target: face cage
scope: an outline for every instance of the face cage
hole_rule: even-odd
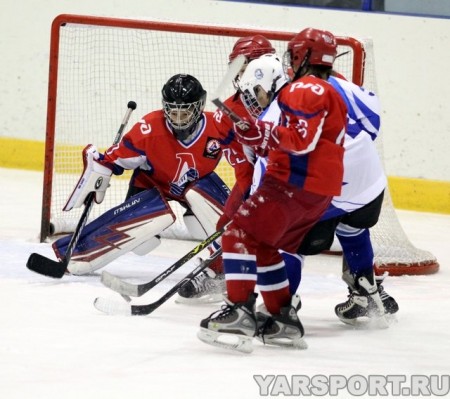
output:
[[[204,101],[202,98],[201,100],[187,104],[179,104],[163,101],[164,114],[169,125],[173,128],[175,133],[177,133],[177,137],[183,139],[190,135],[193,131],[197,122],[200,118],[204,105]],[[181,118],[185,113],[189,114],[183,118]],[[175,121],[173,117],[174,113],[176,116]]]
[[[257,100],[255,95],[251,94],[251,93],[247,88],[243,93],[241,90],[241,93],[240,98],[248,112],[255,118],[257,119],[259,117],[263,110],[261,106],[259,104]]]
[[[291,51],[289,50],[287,50],[283,55],[282,63],[284,72],[287,76],[290,76],[291,75],[293,71],[293,67],[291,63],[292,61]]]

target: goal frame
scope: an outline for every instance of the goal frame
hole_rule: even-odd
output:
[[[55,128],[58,82],[58,70],[60,35],[60,28],[68,23],[83,25],[96,25],[108,27],[126,28],[184,33],[191,33],[209,35],[236,36],[236,37],[262,34],[270,40],[290,40],[296,32],[285,32],[203,25],[126,19],[66,14],[61,14],[54,19],[51,28],[49,69],[48,99],[46,129],[44,178],[44,189],[42,201],[42,209],[40,241],[45,241],[50,235],[51,202],[52,198],[52,181],[55,139]],[[354,52],[352,81],[360,86],[363,82],[365,53],[362,44],[354,38],[346,37],[337,37],[337,43],[351,47]]]
[[[53,234],[51,221],[55,149],[55,138],[57,133],[58,77],[59,70],[61,29],[66,25],[71,24],[84,26],[127,29],[174,33],[182,35],[187,34],[229,37],[237,38],[247,36],[261,34],[271,41],[288,42],[297,32],[274,31],[257,29],[181,23],[161,21],[155,21],[102,17],[67,14],[61,14],[54,19],[51,28],[49,67],[48,96],[45,150],[44,188],[43,189],[40,239],[42,243]],[[381,232],[380,236],[383,240],[383,248],[388,249],[383,259],[375,260],[375,268],[377,275],[387,271],[392,275],[415,274],[430,274],[438,271],[439,265],[435,257],[426,251],[418,249],[411,244],[399,223],[387,187],[383,206],[386,211],[386,221],[391,223],[388,227],[379,222],[372,230]],[[346,72],[346,77],[356,84],[362,86],[366,83],[367,88],[376,90],[375,67],[374,63],[372,42],[351,37],[337,35],[336,39],[338,45],[347,47],[352,54],[352,58],[347,65],[352,69]],[[396,255],[391,256],[391,250],[396,250],[398,242],[401,251],[408,253],[407,261]],[[399,238],[396,242],[384,241],[388,235]],[[377,140],[381,158],[382,156],[382,136]],[[381,214],[380,221],[384,221]],[[365,77],[368,82],[364,82]]]

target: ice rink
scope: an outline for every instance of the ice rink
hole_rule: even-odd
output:
[[[293,376],[338,375],[349,376],[432,375],[450,375],[450,216],[398,211],[399,219],[410,240],[417,246],[433,253],[441,265],[439,273],[428,276],[405,276],[388,278],[385,282],[385,290],[397,299],[400,307],[396,322],[387,330],[354,329],[341,323],[334,314],[334,306],[346,299],[347,290],[340,278],[340,257],[322,255],[308,258],[300,291],[304,305],[299,313],[306,332],[307,350],[297,351],[265,346],[255,341],[253,354],[245,355],[208,346],[195,338],[201,319],[220,307],[216,305],[189,306],[176,304],[173,298],[148,317],[107,316],[93,308],[93,301],[98,296],[120,300],[120,296],[103,286],[100,281],[100,273],[84,277],[65,276],[60,280],[53,280],[29,271],[25,266],[28,256],[34,251],[55,259],[50,244],[39,244],[42,179],[42,173],[0,169],[1,194],[0,221],[0,304],[1,309],[0,346],[0,397],[7,399],[57,399],[175,398],[248,399],[260,397],[260,389],[253,376],[284,375],[289,379]],[[161,246],[145,257],[128,254],[106,267],[108,271],[134,282],[145,282],[150,280],[196,245],[192,242],[164,240]],[[134,303],[149,303],[160,296],[193,268],[188,264],[141,298],[136,299]],[[344,390],[334,397],[351,398],[350,394]]]

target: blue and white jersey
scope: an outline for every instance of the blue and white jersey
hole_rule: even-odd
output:
[[[250,190],[250,194],[254,193],[260,184],[262,177],[265,173],[267,166],[267,158],[258,156],[255,162],[254,167],[252,185]],[[277,98],[275,98],[267,108],[261,114],[258,119],[272,122],[277,125],[279,124],[281,111],[278,104]]]
[[[362,132],[369,134],[373,141],[376,139],[380,128],[380,113],[381,111],[379,99],[374,93],[367,90],[348,81],[331,76],[328,81],[338,92],[344,100],[347,106],[348,123],[347,134],[353,138]]]
[[[345,80],[333,77],[328,80],[344,99],[348,109],[348,130],[345,136],[344,147],[344,176],[341,194],[334,197],[331,204],[322,219],[328,219],[357,210],[372,201],[379,196],[386,186],[387,180],[374,141],[378,134],[380,126],[380,105],[378,97],[373,93]],[[278,123],[280,111],[276,98],[259,118],[263,120]],[[255,164],[255,169],[251,193],[258,186],[267,164],[266,159],[259,157]]]

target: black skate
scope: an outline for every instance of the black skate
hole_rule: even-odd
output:
[[[388,316],[388,320],[392,320],[395,319],[394,314],[398,312],[399,306],[395,299],[388,294],[384,289],[382,284],[384,280],[388,275],[388,272],[386,272],[381,276],[375,276],[375,280],[377,285],[379,294],[385,310],[385,312]],[[353,291],[357,290],[355,285],[355,281],[354,276],[347,271],[345,271],[341,277],[348,286],[349,294],[351,295]]]
[[[349,289],[350,293],[346,302],[336,305],[335,312],[339,319],[344,323],[356,326],[364,325],[379,328],[386,328],[390,325],[386,316],[387,312],[381,299],[378,285],[374,280],[374,276],[360,276],[352,286],[349,283]]]
[[[224,294],[226,293],[226,282],[223,274],[216,274],[211,268],[206,268],[205,270],[186,283],[179,289],[176,301],[177,303],[190,304],[209,303],[222,302]]]
[[[253,351],[252,342],[253,338],[256,334],[256,319],[254,310],[257,294],[252,294],[247,302],[233,303],[225,299],[226,304],[222,306],[222,309],[213,313],[207,318],[202,320],[200,324],[201,328],[197,335],[200,340],[211,345],[242,352],[249,353]]]
[[[388,315],[393,315],[398,312],[399,308],[399,306],[395,299],[388,294],[384,289],[382,283],[387,275],[387,271],[384,275],[380,276],[376,276],[375,278],[378,289],[379,294],[384,307],[385,311]]]
[[[258,311],[256,315],[258,327],[257,338],[265,344],[298,349],[306,349],[307,345],[303,337],[304,333],[304,329],[297,315],[298,310],[301,308],[301,301],[299,295],[294,295],[289,306],[281,308],[280,315],[270,315],[266,310]]]

